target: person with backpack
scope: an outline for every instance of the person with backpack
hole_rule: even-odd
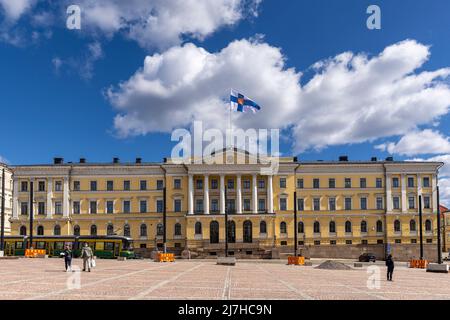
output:
[[[91,248],[89,247],[87,243],[85,243],[83,249],[82,247],[81,257],[83,260],[83,271],[86,271],[86,266],[88,270],[89,273],[91,270],[91,261],[93,257],[93,252]]]
[[[387,281],[394,281],[392,280],[394,268],[394,262],[392,256],[393,255],[388,255],[387,260],[386,258],[387,274]]]

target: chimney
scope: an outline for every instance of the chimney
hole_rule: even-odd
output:
[[[377,162],[378,158],[377,160],[377,157],[372,157],[371,160],[373,162]]]
[[[120,163],[119,162],[119,158],[118,157],[114,157],[113,159],[113,163],[116,164]]]
[[[62,164],[64,163],[64,159],[63,158],[55,157],[54,160],[54,164]]]
[[[136,158],[135,164],[136,163],[137,164],[141,164],[142,162],[142,158]]]
[[[80,158],[79,161],[80,164],[82,164],[86,163],[86,159],[84,158]]]
[[[394,160],[395,159],[391,156],[389,157],[387,157],[386,160],[388,162],[393,162]]]
[[[340,156],[339,159],[340,162],[348,162],[348,156]]]

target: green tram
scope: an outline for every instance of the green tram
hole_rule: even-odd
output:
[[[37,249],[46,250],[46,254],[50,257],[59,257],[61,252],[64,250],[65,245],[69,245],[72,249],[74,257],[80,257],[82,247],[86,242],[92,249],[95,256],[99,258],[112,259],[119,257],[136,258],[132,246],[132,239],[127,237],[117,236],[41,236],[33,236],[32,248]],[[30,248],[30,241],[29,236],[5,236],[5,254],[9,256],[25,256],[25,250]]]

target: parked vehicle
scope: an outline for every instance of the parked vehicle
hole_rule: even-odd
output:
[[[359,256],[359,262],[376,262],[376,256],[374,254],[370,253],[364,253]]]

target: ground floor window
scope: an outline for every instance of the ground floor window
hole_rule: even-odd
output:
[[[213,244],[219,243],[219,223],[216,221],[212,221],[210,224],[210,243]]]

